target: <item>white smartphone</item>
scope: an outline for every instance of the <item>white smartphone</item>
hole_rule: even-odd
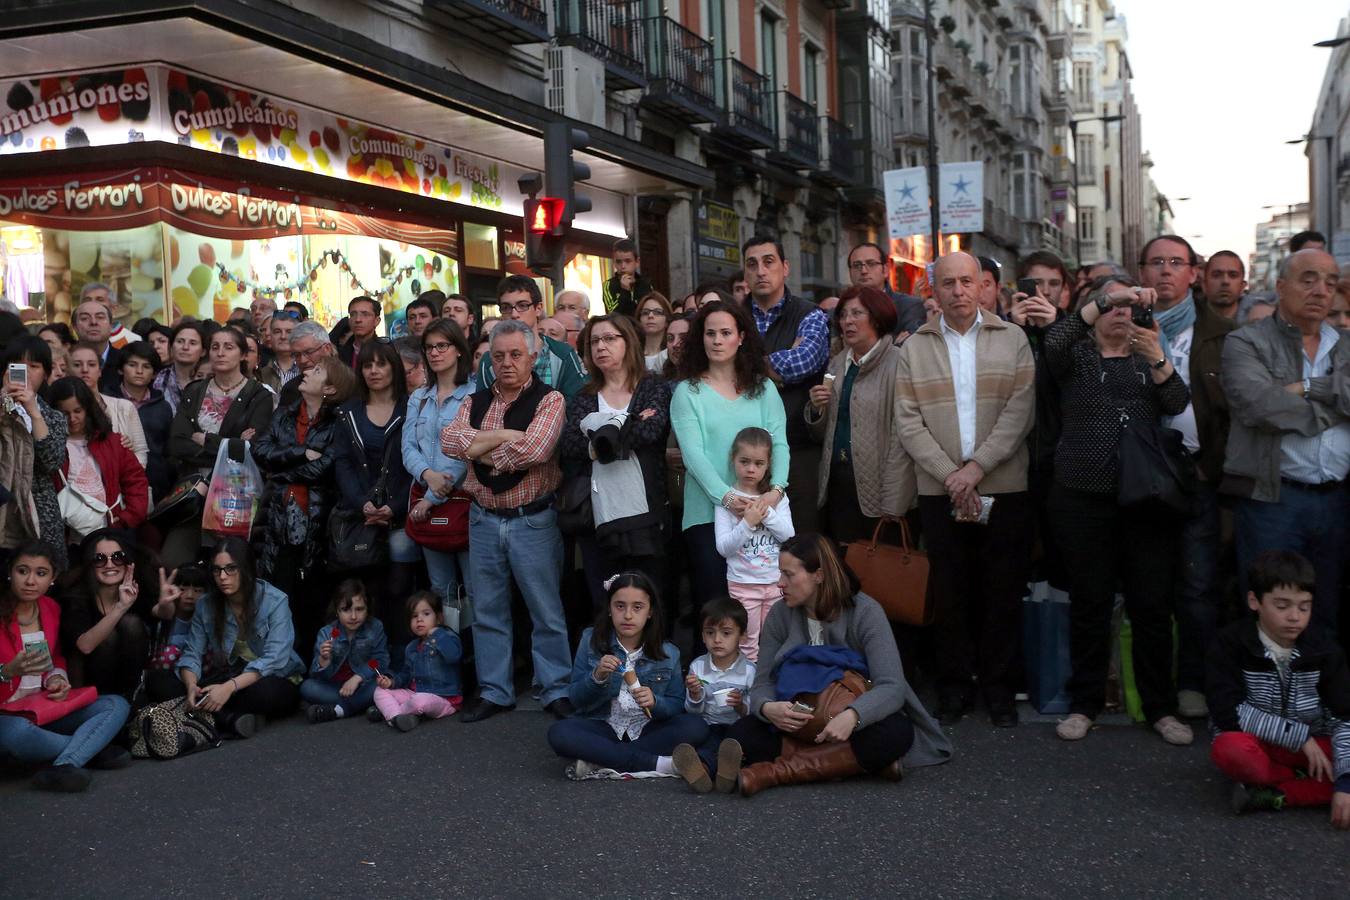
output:
[[[10,383],[26,387],[28,383],[28,366],[24,363],[10,363],[8,367],[8,371]]]

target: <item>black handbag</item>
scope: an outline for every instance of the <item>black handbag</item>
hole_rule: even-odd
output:
[[[1182,434],[1178,430],[1164,427],[1155,420],[1134,418],[1122,413],[1121,432],[1117,450],[1118,472],[1118,502],[1123,508],[1152,503],[1181,516],[1193,515],[1196,471],[1193,459],[1184,446]]]
[[[350,510],[339,507],[331,512],[328,524],[327,568],[332,572],[341,573],[372,567],[380,567],[389,564],[388,526],[367,524],[362,510]],[[387,505],[387,483],[392,442],[386,438],[380,473],[370,495],[371,503],[377,507]],[[364,450],[356,435],[354,422],[345,418],[352,442],[363,467],[367,469]]]
[[[180,480],[166,497],[160,500],[149,514],[148,521],[162,531],[167,531],[177,526],[193,520],[200,523],[205,505],[205,490],[208,485],[209,479],[199,474],[191,474]]]
[[[581,474],[564,477],[559,486],[555,503],[558,530],[564,535],[573,536],[589,534],[595,530],[591,495],[592,487],[591,476],[589,470]]]

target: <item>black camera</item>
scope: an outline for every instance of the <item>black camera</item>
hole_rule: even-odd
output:
[[[595,430],[589,432],[590,442],[595,454],[596,461],[605,464],[612,463],[627,456],[624,444],[621,426],[624,422],[624,417],[615,416]]]
[[[1143,328],[1151,329],[1154,324],[1153,312],[1151,306],[1137,305],[1131,305],[1131,320],[1134,325]]]

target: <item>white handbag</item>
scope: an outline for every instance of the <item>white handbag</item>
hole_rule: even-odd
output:
[[[63,487],[57,496],[61,516],[66,526],[80,538],[109,525],[111,520],[109,513],[110,507],[78,490],[70,484],[63,473],[60,473]]]

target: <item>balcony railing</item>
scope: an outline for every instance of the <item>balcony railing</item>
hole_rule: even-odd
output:
[[[767,78],[734,58],[728,57],[716,60],[717,66],[716,98],[719,106],[726,112],[724,122],[714,127],[715,131],[726,141],[748,149],[769,149],[777,147],[777,106]]]
[[[825,168],[821,174],[825,180],[840,186],[851,184],[858,180],[861,174],[858,167],[856,142],[852,131],[847,125],[829,116],[822,116],[819,120],[827,155]]]
[[[813,169],[819,166],[821,158],[820,147],[820,133],[816,110],[813,106],[790,92],[783,91],[778,93],[783,126],[780,133],[782,155],[791,163],[797,164],[799,168]]]
[[[717,103],[716,75],[712,44],[668,17],[662,16],[646,19],[643,26],[645,45],[646,71],[649,87],[644,103],[684,122],[715,122],[721,117]]]
[[[573,46],[601,60],[605,66],[607,85],[620,88],[637,88],[646,86],[641,0],[557,0],[557,40],[562,44]]]
[[[543,0],[427,0],[427,5],[446,11],[452,15],[457,23],[470,23],[481,31],[495,36],[506,42],[514,44],[540,43],[549,40],[547,13]]]

